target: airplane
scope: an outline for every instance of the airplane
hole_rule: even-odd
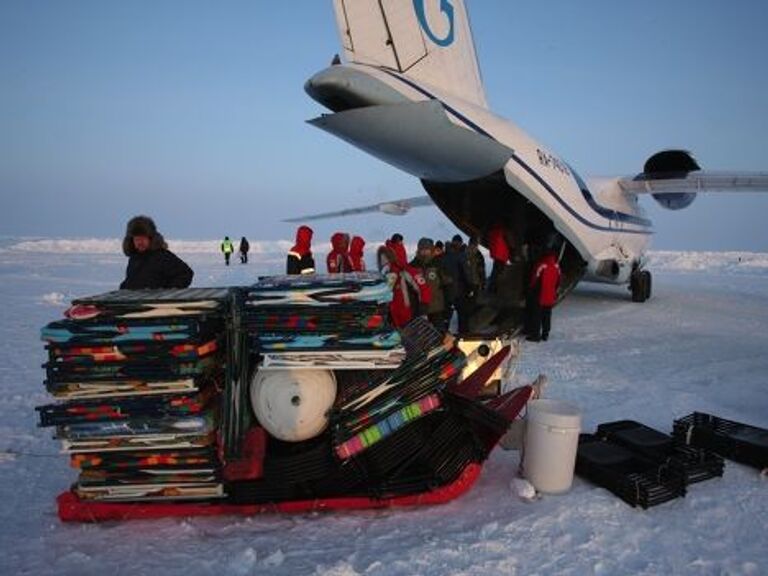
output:
[[[309,121],[309,123],[420,179],[427,195],[286,220],[294,222],[374,212],[401,216],[414,207],[435,204],[463,233],[483,239],[490,227],[503,225],[516,256],[509,266],[518,268],[521,279],[526,266],[543,250],[557,249],[562,273],[560,299],[581,281],[629,285],[633,301],[642,302],[651,297],[651,273],[646,267],[645,254],[653,229],[638,199],[648,194],[667,210],[688,208],[700,192],[768,191],[768,172],[714,172],[702,170],[692,154],[684,150],[662,150],[647,159],[641,173],[615,178],[583,179],[570,164],[508,120],[495,114],[489,109],[478,65],[469,19],[463,0],[333,0],[345,63],[335,56],[331,66],[313,75],[304,86],[309,96],[332,112]]]

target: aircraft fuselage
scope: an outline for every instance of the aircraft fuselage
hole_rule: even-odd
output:
[[[568,289],[581,279],[612,283],[627,283],[633,271],[642,266],[643,255],[652,233],[651,222],[646,218],[635,196],[622,191],[615,180],[586,182],[564,160],[509,121],[484,108],[414,80],[388,68],[355,64],[331,66],[312,77],[305,86],[310,96],[334,112],[310,122],[420,179],[437,206],[465,233],[481,236],[491,227],[501,223],[513,231],[516,245],[522,250],[535,246],[540,250],[559,247]]]

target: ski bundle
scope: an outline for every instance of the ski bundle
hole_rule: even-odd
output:
[[[227,492],[236,503],[247,505],[341,498],[369,498],[373,502],[431,492],[452,485],[473,466],[482,463],[534,392],[530,387],[517,389],[485,405],[476,398],[458,395],[466,388],[473,391],[483,388],[471,377],[460,383],[459,376],[467,358],[424,320],[418,318],[402,332],[406,347],[413,352],[395,371],[337,371],[338,394],[328,429],[316,438],[298,443],[283,442],[270,438],[267,444],[262,477],[228,484]],[[487,379],[491,372],[484,371],[480,376]]]
[[[262,352],[317,351],[391,350],[400,347],[401,341],[398,332],[393,329],[388,320],[388,304],[391,300],[391,290],[383,276],[373,273],[353,273],[322,276],[282,276],[263,279],[248,289],[245,296],[244,326]]]
[[[40,332],[47,344],[46,388],[59,402],[37,408],[41,426],[55,427],[55,435],[81,475],[72,490],[80,499],[107,501],[182,500],[217,498],[223,495],[214,443],[216,435],[219,391],[223,381],[221,354],[227,291],[205,290],[115,292],[75,302],[64,320],[51,323]]]
[[[374,272],[353,273],[326,275],[306,275],[296,276],[290,275],[266,277],[261,279],[249,289],[249,301],[252,306],[274,306],[284,304],[304,306],[333,305],[348,303],[364,303],[387,304],[392,300],[392,292],[383,276]]]
[[[443,390],[448,382],[455,379],[467,359],[454,348],[445,348],[441,345],[425,353],[414,355],[391,374],[374,382],[370,389],[347,402],[335,411],[334,442],[336,455],[342,460],[352,457],[384,439],[400,428],[441,407],[441,398],[438,393]]]

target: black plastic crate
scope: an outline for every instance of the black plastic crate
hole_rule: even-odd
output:
[[[754,467],[761,470],[768,468],[768,430],[750,425],[721,418],[705,413],[695,412],[674,422],[673,436],[685,445],[711,450],[728,459]]]
[[[666,463],[670,466],[679,469],[686,479],[686,483],[690,484],[722,476],[724,469],[724,461],[720,456],[706,449],[687,446],[681,443],[671,436],[635,421],[629,420],[622,420],[614,422],[601,424],[597,429],[597,435],[647,457],[659,463]]]
[[[594,483],[607,489],[632,506],[640,506],[645,509],[684,496],[686,492],[686,478],[679,470],[664,463],[660,463],[598,436],[590,434],[580,434],[576,463],[576,473]]]

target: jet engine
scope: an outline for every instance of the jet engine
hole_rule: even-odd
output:
[[[683,150],[664,150],[653,155],[645,162],[643,174],[640,175],[640,179],[649,180],[681,179],[686,177],[691,172],[701,170],[700,166],[690,152]],[[678,210],[686,208],[692,204],[696,197],[696,193],[679,193],[652,194],[653,198],[663,207],[670,210]]]

